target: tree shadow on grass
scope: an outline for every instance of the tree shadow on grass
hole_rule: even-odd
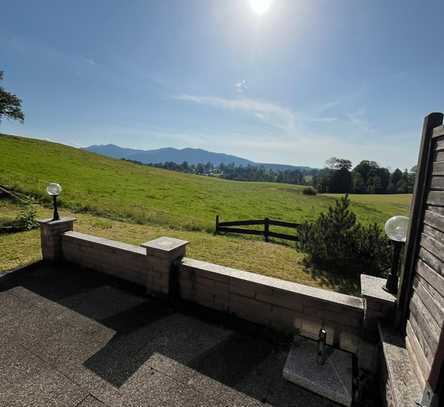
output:
[[[345,294],[359,296],[360,294],[360,274],[347,271],[340,273],[313,263],[308,259],[303,260],[304,271],[323,286],[330,287],[336,291]]]

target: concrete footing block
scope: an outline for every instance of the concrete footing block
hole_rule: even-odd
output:
[[[319,365],[317,361],[317,342],[312,340],[296,336],[293,344],[290,350],[283,372],[283,377],[287,380],[326,398],[345,406],[351,406],[353,393],[352,388],[352,354],[327,346],[326,359],[324,365]]]

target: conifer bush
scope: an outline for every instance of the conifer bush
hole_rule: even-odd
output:
[[[315,265],[340,273],[363,273],[383,276],[390,264],[390,242],[377,224],[363,225],[359,223],[356,216],[350,209],[350,201],[347,195],[343,197],[337,200],[334,205],[329,207],[327,212],[322,214],[314,221],[308,221],[302,224],[298,231],[298,249],[306,253],[310,262]]]

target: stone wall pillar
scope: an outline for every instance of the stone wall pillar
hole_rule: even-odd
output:
[[[393,319],[395,307],[396,297],[384,290],[386,279],[363,274],[361,274],[361,294],[364,300],[364,328],[367,333],[376,336],[377,332],[377,324],[379,320]]]
[[[62,249],[62,234],[68,231],[72,231],[75,218],[67,217],[55,221],[50,219],[39,220],[41,236],[41,247],[43,260],[48,261],[58,261],[63,258]]]
[[[176,276],[172,272],[174,262],[185,256],[187,241],[166,237],[160,237],[160,238],[144,243],[141,246],[146,248],[148,270],[147,274],[146,283],[147,292],[154,295],[169,295]]]

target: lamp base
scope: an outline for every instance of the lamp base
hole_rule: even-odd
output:
[[[396,275],[390,274],[387,279],[386,285],[382,287],[388,293],[396,295],[398,290],[398,276]]]
[[[54,209],[53,214],[53,221],[61,219],[60,218],[58,213],[57,204],[57,196],[55,195],[53,195],[53,205]]]

